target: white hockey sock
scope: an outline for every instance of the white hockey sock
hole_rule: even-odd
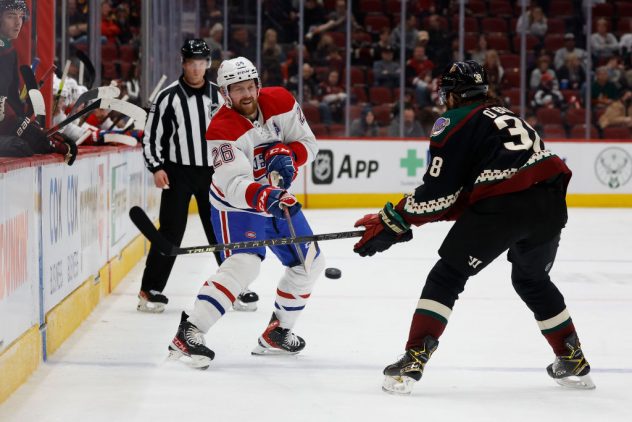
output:
[[[324,269],[325,263],[321,253],[313,262],[309,273],[306,273],[302,266],[298,266],[287,268],[284,275],[278,285],[275,301],[275,313],[279,321],[280,328],[292,328],[301,312],[305,308],[307,301],[310,296],[315,282]]]
[[[205,333],[229,310],[239,293],[251,283],[258,276],[261,260],[257,255],[240,253],[232,255],[223,262],[215,275],[211,276],[204,284],[199,291],[192,311],[189,317],[189,321]]]

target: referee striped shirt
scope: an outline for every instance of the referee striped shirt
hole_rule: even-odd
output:
[[[143,139],[143,153],[147,168],[153,173],[163,168],[165,161],[187,166],[212,167],[205,137],[206,130],[213,116],[224,102],[219,92],[217,85],[207,81],[201,88],[193,88],[186,84],[182,76],[159,93],[155,102],[151,107],[146,124]]]

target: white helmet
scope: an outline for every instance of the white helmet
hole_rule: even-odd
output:
[[[232,103],[228,94],[228,88],[230,85],[235,83],[254,79],[259,89],[261,86],[258,71],[251,61],[244,57],[238,57],[228,60],[224,60],[219,67],[217,79],[217,83],[225,97],[228,106],[231,107]]]

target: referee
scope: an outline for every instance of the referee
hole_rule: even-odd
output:
[[[211,63],[211,51],[203,39],[188,39],[181,48],[183,72],[179,79],[160,92],[150,110],[143,138],[143,153],[147,169],[153,173],[155,185],[162,190],[159,218],[161,234],[173,244],[180,245],[186,227],[189,204],[192,194],[196,198],[199,213],[206,236],[210,244],[217,243],[212,229],[210,215],[209,192],[213,171],[211,158],[208,152],[205,137],[206,130],[213,116],[223,103],[218,87],[206,78],[206,72]],[[152,245],[147,258],[139,296],[138,311],[155,313],[162,312],[169,301],[163,293],[176,258],[162,255]],[[253,292],[243,292],[239,302],[251,302],[256,310],[257,295]],[[216,260],[220,263],[217,253]]]

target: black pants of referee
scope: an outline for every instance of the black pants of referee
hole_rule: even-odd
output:
[[[198,207],[198,211],[209,244],[217,243],[212,229],[209,199],[209,190],[213,172],[212,168],[206,168],[166,163],[164,169],[168,175],[170,188],[162,190],[159,218],[159,232],[168,240],[174,244],[180,246],[186,227],[190,198],[195,195]],[[175,261],[176,257],[163,255],[152,245],[147,258],[141,286],[141,290],[146,291],[154,290],[160,292],[164,290]],[[219,257],[216,253],[215,258],[219,264]]]
[[[537,321],[542,321],[553,317],[565,309],[564,297],[550,279],[549,272],[555,260],[561,233],[567,221],[564,185],[561,179],[552,183],[536,185],[527,190],[481,200],[468,208],[453,225],[439,250],[440,259],[429,273],[420,298],[434,300],[452,309],[458,297],[463,291],[468,278],[478,273],[508,249],[508,259],[512,266],[511,278],[514,289],[533,313]],[[412,330],[406,348],[421,346],[423,342],[424,331]]]

